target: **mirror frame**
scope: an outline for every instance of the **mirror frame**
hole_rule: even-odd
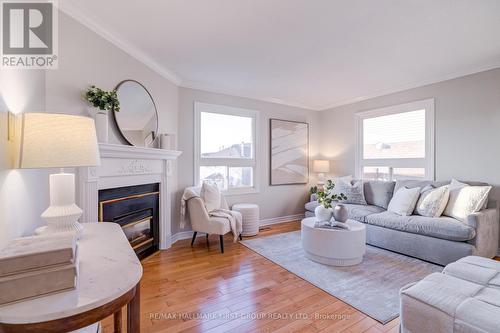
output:
[[[158,135],[159,119],[157,108],[154,100],[152,96],[148,90],[143,84],[136,80],[132,79],[125,79],[118,83],[114,90],[118,93],[118,89],[119,89],[121,85],[127,82],[134,82],[142,87],[146,92],[150,98],[153,104],[157,119],[156,128],[153,135],[153,142],[155,142]],[[136,146],[127,139],[121,129],[116,116],[117,110],[116,112],[113,107],[113,118],[119,133],[121,137],[122,138],[131,146],[145,148],[154,148],[152,147],[146,147]]]

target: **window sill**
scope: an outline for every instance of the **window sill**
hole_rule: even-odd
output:
[[[247,188],[237,189],[227,190],[222,192],[224,196],[228,197],[229,196],[234,196],[250,194],[257,194],[260,192],[257,188],[251,187],[253,188]]]

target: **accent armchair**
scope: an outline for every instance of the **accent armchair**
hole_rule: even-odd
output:
[[[198,232],[206,233],[207,248],[209,244],[208,237],[211,234],[215,234],[219,235],[221,253],[224,253],[224,247],[223,236],[232,231],[226,218],[210,216],[201,197],[195,197],[187,200],[187,208],[192,228],[194,232],[191,244],[193,246]],[[223,196],[221,198],[221,208],[228,210],[229,208],[227,202]],[[240,240],[242,239],[242,234],[238,235]]]

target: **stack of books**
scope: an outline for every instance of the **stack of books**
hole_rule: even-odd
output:
[[[63,233],[46,236],[37,236],[20,238],[12,240],[0,252],[0,304],[4,304],[47,295],[76,288],[78,273],[78,255],[76,238],[74,234],[68,233]]]

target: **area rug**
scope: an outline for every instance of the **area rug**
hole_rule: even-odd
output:
[[[418,281],[430,273],[442,271],[443,267],[382,249],[367,245],[366,253],[362,263],[348,267],[337,267],[320,264],[312,261],[306,257],[301,245],[300,236],[300,230],[276,235],[241,241],[240,243],[291,272],[378,321],[384,324],[399,316],[399,290],[407,284]]]

